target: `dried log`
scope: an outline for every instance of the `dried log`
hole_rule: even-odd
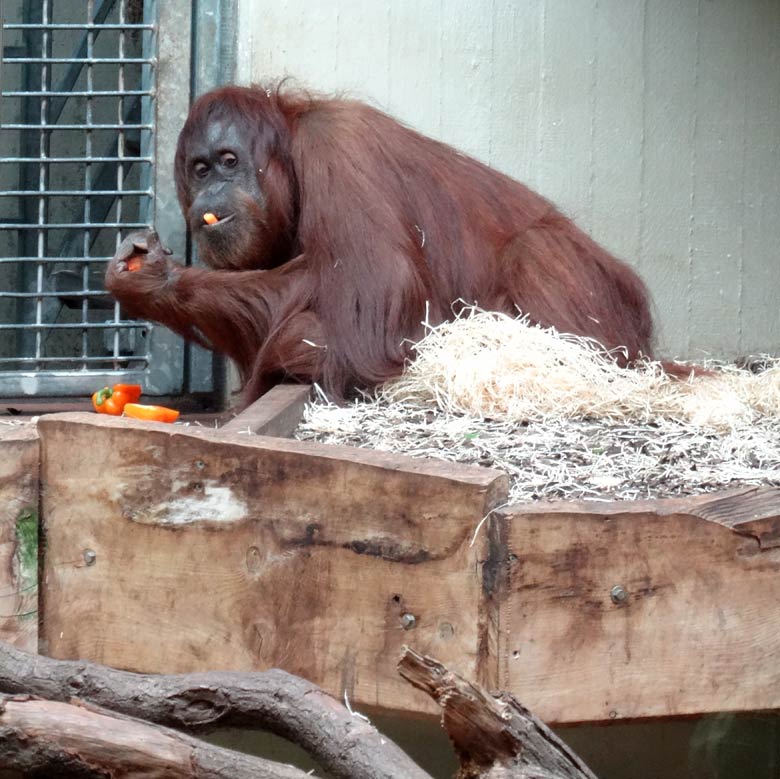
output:
[[[63,661],[30,654],[0,643],[0,692],[30,694],[54,701],[68,701],[76,696],[106,709],[170,727],[196,732],[227,726],[262,728],[300,745],[325,769],[338,779],[431,779],[403,751],[362,718],[353,715],[331,696],[310,682],[279,670],[254,673],[215,672],[169,675],[136,674],[82,661]]]
[[[492,694],[462,678],[431,658],[422,656],[405,646],[398,666],[399,672],[408,681],[434,698],[443,709],[442,723],[452,742],[462,765],[456,779],[597,779],[583,761],[540,720],[508,693]]]
[[[93,707],[36,699],[29,696],[0,696],[0,765],[29,773],[57,777],[76,776],[80,778],[114,776],[177,779],[305,779],[310,775],[296,768],[210,745],[170,729],[115,715]]]
[[[191,779],[252,776],[261,779],[297,779],[306,775],[297,769],[204,744],[164,726],[200,731],[226,725],[261,727],[301,745],[336,778],[347,779],[430,779],[429,775],[364,720],[309,682],[278,670],[256,673],[215,672],[172,675],[151,675],[126,672],[86,662],[62,661],[29,654],[0,642],[0,692],[25,694],[19,697],[0,696],[0,762],[29,772],[57,769],[58,775],[101,776],[122,764],[126,776],[161,776]],[[405,648],[398,668],[403,677],[435,699],[444,711],[442,721],[462,764],[456,779],[597,779],[582,761],[528,710],[507,693],[491,694],[446,669],[442,664]],[[68,704],[75,696],[89,703]],[[30,693],[50,699],[45,701],[30,698]]]

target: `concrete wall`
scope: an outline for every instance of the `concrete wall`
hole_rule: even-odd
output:
[[[449,142],[531,185],[554,201],[612,251],[634,264],[649,284],[656,303],[660,345],[664,354],[697,358],[706,352],[731,357],[755,351],[780,351],[780,0],[445,0],[239,0],[239,80],[248,82],[289,74],[315,89],[346,91],[369,100],[422,131]]]

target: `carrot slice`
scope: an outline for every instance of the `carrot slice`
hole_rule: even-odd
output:
[[[219,220],[217,216],[210,212],[208,212],[203,215],[204,222],[210,225],[216,224]]]
[[[124,415],[139,419],[169,423],[177,420],[180,414],[179,410],[176,410],[161,406],[132,403],[127,403],[124,407]]]
[[[127,270],[131,272],[137,271],[141,268],[143,264],[143,260],[137,256],[132,256],[127,262]]]

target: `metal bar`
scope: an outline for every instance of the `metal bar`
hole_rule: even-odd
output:
[[[67,91],[46,89],[48,90],[32,91],[28,92],[22,91],[6,91],[0,92],[0,96],[7,97],[42,97],[46,98],[53,97],[85,97],[90,96],[89,92],[82,90]],[[153,96],[153,91],[143,90],[129,90],[124,93],[119,92],[115,90],[102,90],[91,93],[91,97],[104,97]],[[51,127],[56,130],[56,125]]]
[[[94,392],[95,388],[120,381],[128,383],[144,383],[146,370],[136,370],[132,366],[126,369],[97,371],[69,370],[50,370],[45,373],[29,370],[0,372],[0,395],[10,397],[25,395],[35,395],[43,397],[63,396],[63,394],[89,396]],[[142,364],[146,364],[146,360],[137,360]]]
[[[134,23],[119,24],[109,23],[60,23],[56,24],[50,23],[9,23],[4,26],[8,30],[42,30],[46,31],[65,30],[92,30],[96,31],[109,30],[125,30],[129,31],[138,30],[154,30],[154,24]]]
[[[44,223],[36,224],[0,223],[0,230],[38,230],[42,231],[55,230],[74,230],[112,228],[142,228],[146,226],[146,223],[130,223],[117,221],[115,222],[75,223]],[[82,191],[81,196],[86,196],[89,194]],[[38,257],[34,259],[37,261]]]
[[[29,38],[27,47],[13,50],[14,81],[4,80],[7,97],[20,99],[28,111],[0,129],[20,134],[19,156],[0,157],[0,164],[8,163],[36,177],[0,194],[0,208],[16,201],[21,219],[2,219],[0,231],[15,230],[20,242],[16,257],[0,256],[0,266],[13,273],[9,262],[28,274],[29,285],[0,293],[4,309],[16,302],[20,316],[0,324],[0,340],[8,341],[15,333],[26,333],[29,347],[0,357],[0,394],[74,394],[113,378],[142,381],[150,394],[181,391],[183,342],[164,328],[127,319],[102,288],[101,273],[114,244],[103,241],[158,221],[178,254],[185,255],[184,232],[170,172],[176,135],[189,106],[188,78],[193,5],[182,0],[144,0],[142,5],[126,0],[88,0],[84,3],[56,4],[57,24],[53,17],[54,0],[19,3],[24,23],[10,25]],[[99,11],[114,8],[102,24],[95,23]],[[164,99],[166,110],[158,116],[157,98]],[[68,23],[75,12],[84,23]],[[66,315],[59,316],[58,303],[67,306]],[[29,81],[17,87],[18,73]],[[100,149],[111,135],[117,140]],[[114,314],[102,308],[113,304]]]
[[[116,361],[129,363],[148,362],[149,356],[129,355],[115,357],[49,357],[34,358],[16,357],[8,357],[0,358],[0,364],[14,364],[19,363],[23,364],[36,363],[63,363],[67,364],[72,363],[80,364],[85,363],[100,364],[102,363],[108,365]]]
[[[153,163],[154,159],[150,157],[116,156],[91,157],[87,156],[79,157],[50,157],[46,156],[45,160],[47,164],[80,163],[131,163],[135,162],[148,163]],[[41,157],[0,157],[0,163],[36,163],[41,161]],[[93,128],[85,127],[86,131]]]
[[[124,154],[125,130],[120,127],[117,137],[117,152],[120,156]],[[119,165],[116,172],[116,189],[121,192],[124,187],[123,168]],[[120,352],[119,330],[114,332],[112,347],[113,356],[117,358]],[[125,87],[124,78],[124,68],[121,64],[118,69],[118,89],[123,92]],[[118,103],[118,121],[121,125],[124,119],[123,100],[120,96]],[[121,59],[124,55],[124,47],[125,43],[124,32],[121,32],[119,38],[119,54]],[[125,7],[124,0],[120,0],[119,10],[120,22],[125,22]],[[121,195],[116,198],[117,206],[117,218],[120,218],[123,201]],[[121,315],[119,305],[115,301],[114,310],[114,320],[119,319]],[[116,240],[116,246],[118,247],[121,236],[117,233]],[[118,367],[118,363],[114,362],[115,367]]]
[[[3,4],[3,0],[0,0],[0,84],[2,84],[2,72],[5,48],[4,45],[4,37],[5,17]]]
[[[45,159],[49,156],[49,137],[43,130],[40,134],[39,147],[40,161],[38,168],[40,193],[46,191],[48,177],[48,167],[45,163]],[[43,317],[42,298],[37,298],[35,302],[35,355],[37,359],[43,356],[43,347],[42,330],[37,327],[43,323]],[[48,90],[51,78],[51,70],[47,64],[42,64],[41,69],[41,91]],[[47,199],[41,195],[38,205],[38,222],[39,226],[46,223]],[[47,96],[40,102],[40,123],[45,126],[49,121],[48,109],[49,104]],[[51,53],[51,36],[49,31],[43,31],[42,56],[48,57]],[[46,232],[38,229],[37,254],[41,256],[46,253]],[[38,264],[36,270],[36,292],[42,292],[44,284],[43,265]],[[42,21],[46,23],[50,11],[49,0],[43,0],[42,7]]]
[[[42,46],[42,36],[40,30],[35,29],[33,22],[43,23],[42,8],[39,3],[27,3],[22,6],[22,18],[31,25],[23,34],[23,50],[30,53],[38,51],[42,56],[46,53]],[[44,85],[40,81],[41,68],[25,68],[22,72],[21,86],[24,91],[29,92],[42,89]],[[19,188],[38,192],[39,187],[32,165],[18,165]],[[29,97],[21,100],[20,113],[25,122],[41,124],[38,101]],[[20,230],[17,234],[17,254],[28,256],[36,254],[36,237],[29,232]],[[34,286],[33,272],[35,265],[18,265],[16,285],[21,289],[30,289]],[[24,132],[19,135],[19,145],[23,155],[30,155],[37,149],[40,133]],[[16,353],[27,354],[35,347],[31,334],[20,330],[16,336]],[[38,197],[20,202],[24,222],[30,222],[37,218]],[[23,322],[31,320],[31,314],[22,301],[18,302],[16,312],[16,319]]]
[[[0,257],[0,264],[6,264],[17,263],[22,264],[36,262],[44,263],[61,264],[66,261],[62,256],[50,257],[42,257],[18,256],[16,257]],[[111,259],[111,257],[105,256],[95,256],[82,259],[86,262],[105,263]]]
[[[128,130],[154,130],[153,125],[143,124],[121,124],[108,123],[90,125],[80,124],[56,124],[56,130],[73,130],[82,131],[88,127],[94,130],[115,130],[121,128]],[[45,127],[39,124],[10,124],[4,123],[0,129],[4,131],[7,130],[30,130],[53,129],[48,125]]]
[[[81,63],[75,62],[68,69],[60,79],[56,88],[58,92],[64,93],[59,100],[52,102],[50,113],[50,120],[53,125],[57,123],[67,101],[70,97],[74,87],[83,68]],[[88,17],[87,23],[102,25],[113,7],[115,0],[100,0],[100,5],[95,14]],[[76,55],[83,57],[87,53],[87,36],[97,34],[90,30],[85,32],[75,49]],[[89,12],[94,13],[94,7]],[[51,51],[46,55],[51,57]]]
[[[114,182],[119,170],[124,170],[124,161],[138,159],[139,145],[134,141],[126,140],[133,153],[132,158],[120,156],[119,141],[126,135],[120,131],[115,140],[111,143],[108,156],[115,157],[120,164],[116,167],[110,164],[102,164],[92,183],[101,189],[106,189]],[[146,223],[136,224],[123,222],[121,209],[122,193],[121,188],[116,198],[97,198],[94,206],[92,215],[93,221],[101,223],[105,226],[109,223],[108,218],[114,199],[118,204],[116,226],[136,229],[146,226]],[[124,118],[129,118],[134,121],[140,118],[141,110],[140,98],[135,97],[130,102],[129,108],[125,109],[120,107],[120,122]],[[74,249],[73,240],[76,236],[72,233],[60,250],[60,254],[64,256],[70,254]],[[152,165],[144,165],[144,169],[150,169]],[[152,197],[153,193],[149,192],[148,198]],[[120,236],[118,231],[117,240]]]
[[[85,327],[92,330],[110,330],[114,328],[129,329],[144,329],[149,327],[149,324],[139,321],[117,321],[111,320],[110,322],[104,323],[32,323],[4,323],[0,324],[0,331],[12,331],[21,329],[42,331],[43,330],[79,330]],[[105,357],[108,361],[113,358]]]
[[[62,292],[56,291],[30,292],[8,292],[4,291],[0,293],[0,299],[8,299],[27,298],[31,299],[44,298],[58,298],[62,296]],[[69,291],[69,295],[82,297],[107,297],[105,290],[97,290],[89,288],[84,289]]]
[[[146,362],[149,358],[149,354],[123,354],[118,357],[89,355],[85,357],[80,356],[76,357],[70,357],[66,355],[57,357],[0,357],[0,363],[31,363],[42,362],[73,363],[80,364],[84,362],[109,364],[117,360],[124,362]]]
[[[118,195],[151,196],[150,190],[133,189],[120,192],[114,189],[93,189],[89,194],[93,196],[112,196]],[[48,197],[67,197],[82,196],[86,193],[82,190],[50,190],[46,193]],[[37,196],[40,194],[36,191],[30,190],[5,190],[0,192],[0,197],[14,197]]]
[[[29,57],[8,57],[3,61],[7,64],[37,64],[45,62],[52,64],[118,64],[122,62],[125,64],[153,64],[155,60],[151,58],[126,58],[123,60],[119,58],[110,58],[102,57],[98,58],[80,57],[66,57],[49,59]],[[101,26],[99,30],[106,30],[106,27]],[[87,34],[94,34],[91,30]]]
[[[4,42],[5,15],[4,13],[3,0],[0,0],[0,86],[2,83],[2,73],[5,49]]]
[[[94,53],[94,44],[95,32],[90,30],[86,34],[87,60],[87,91],[94,92],[94,67],[91,61]],[[85,116],[87,126],[85,133],[85,153],[88,158],[92,158],[92,128],[93,110],[92,97],[86,97]],[[89,331],[86,327],[82,332],[82,366],[86,369],[88,364],[89,340]],[[92,189],[92,172],[91,163],[87,162],[84,167],[84,190],[89,193]],[[91,244],[89,230],[85,229],[83,235],[82,257],[89,257]],[[82,302],[82,322],[87,324],[89,311],[89,295],[79,295]],[[84,199],[84,224],[91,224],[91,198],[87,195]],[[82,266],[82,285],[84,289],[89,289],[89,278],[90,266],[84,262]],[[89,20],[94,19],[94,0],[87,0],[87,16]]]

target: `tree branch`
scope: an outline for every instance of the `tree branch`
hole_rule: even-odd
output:
[[[540,720],[508,693],[492,694],[452,672],[436,661],[405,647],[398,665],[399,673],[414,686],[430,695],[443,708],[442,723],[452,742],[462,766],[457,778],[548,779],[597,779],[582,760]]]
[[[19,697],[0,696],[0,761],[26,771],[51,771],[81,777],[112,775],[119,764],[127,769],[123,775],[183,779],[301,779],[306,775],[297,769],[207,745],[163,725],[197,732],[228,725],[259,727],[296,742],[337,779],[431,779],[402,750],[315,685],[279,670],[256,673],[217,672],[169,675],[135,674],[85,662],[61,661],[26,653],[0,642],[0,692],[23,694]],[[398,667],[402,676],[435,699],[443,709],[442,722],[462,763],[456,779],[597,779],[584,763],[547,727],[508,693],[492,694],[447,669],[439,663],[405,648]],[[31,699],[30,693],[50,700]]]
[[[294,767],[210,745],[167,728],[112,714],[98,708],[42,700],[26,696],[0,696],[0,765],[26,772],[38,772],[50,776],[104,777],[121,775],[127,777],[165,777],[169,779],[307,779],[309,775]]]
[[[30,694],[51,700],[65,702],[77,697],[112,711],[175,728],[198,732],[229,726],[262,728],[298,744],[337,779],[431,779],[401,749],[364,720],[351,714],[335,699],[310,682],[279,670],[255,673],[215,672],[169,675],[136,674],[81,661],[61,661],[24,652],[0,642],[0,692]]]

